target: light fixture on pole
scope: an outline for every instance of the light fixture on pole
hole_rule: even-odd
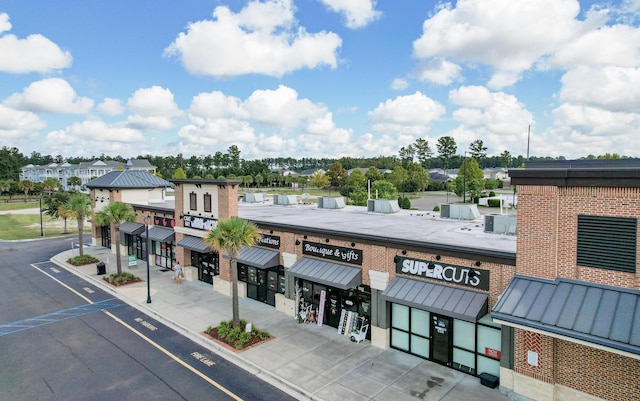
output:
[[[466,159],[467,151],[464,152],[463,167],[463,204],[467,203],[466,202]]]
[[[44,236],[43,227],[42,208],[42,198],[43,194],[41,192],[40,195],[39,199],[40,213],[40,236],[42,237]]]
[[[146,250],[147,268],[147,298],[146,303],[148,304],[152,302],[151,300],[150,289],[150,275],[149,266],[150,262],[149,255],[149,240],[148,223],[147,219],[151,218],[149,217],[151,216],[146,216],[145,218],[144,216],[145,228],[145,246]]]

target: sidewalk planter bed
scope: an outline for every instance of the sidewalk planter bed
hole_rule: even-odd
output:
[[[67,262],[75,266],[80,266],[99,262],[99,260],[91,255],[84,255],[82,256],[75,256],[68,259]]]
[[[218,327],[210,326],[203,332],[215,341],[224,346],[237,352],[239,352],[260,344],[273,338],[268,332],[259,330],[253,326],[251,332],[244,331],[244,327],[246,327],[246,321],[240,320],[241,327],[235,328],[232,327],[232,321],[221,321]]]
[[[140,278],[128,272],[123,272],[120,276],[115,273],[110,274],[107,278],[106,275],[103,279],[112,285],[116,286],[120,286],[124,285],[138,282],[142,281]]]

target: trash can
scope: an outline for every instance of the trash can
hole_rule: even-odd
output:
[[[97,273],[98,275],[102,275],[106,274],[106,266],[104,262],[100,262],[96,264],[97,268]]]

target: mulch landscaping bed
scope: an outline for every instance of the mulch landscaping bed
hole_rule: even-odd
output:
[[[228,349],[238,353],[260,344],[268,341],[274,338],[273,336],[263,339],[257,334],[253,335],[244,345],[243,349],[236,349],[232,343],[229,343],[226,339],[218,339],[218,328],[216,327],[207,333],[208,332],[203,332],[202,334],[212,339],[212,340]]]

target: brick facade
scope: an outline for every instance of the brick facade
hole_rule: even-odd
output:
[[[640,214],[640,188],[625,183],[619,187],[612,182],[607,182],[607,186],[601,186],[602,175],[594,174],[591,182],[587,173],[581,171],[573,186],[559,180],[569,176],[533,172],[528,177],[526,169],[518,174],[525,182],[516,182],[518,191],[517,254],[515,273],[553,280],[560,277],[632,289],[640,289],[638,272],[632,273],[581,266],[577,266],[577,227],[578,215],[639,218]],[[536,332],[514,328],[514,358],[513,371],[545,383],[555,384],[608,400],[640,400],[640,360],[596,345],[589,346]],[[529,350],[538,354],[538,366],[531,366],[527,358]],[[542,185],[542,177],[548,177],[548,181],[558,182],[558,185]],[[548,399],[557,399],[553,394]],[[611,181],[617,177],[612,173]],[[530,394],[536,394],[533,388]]]

